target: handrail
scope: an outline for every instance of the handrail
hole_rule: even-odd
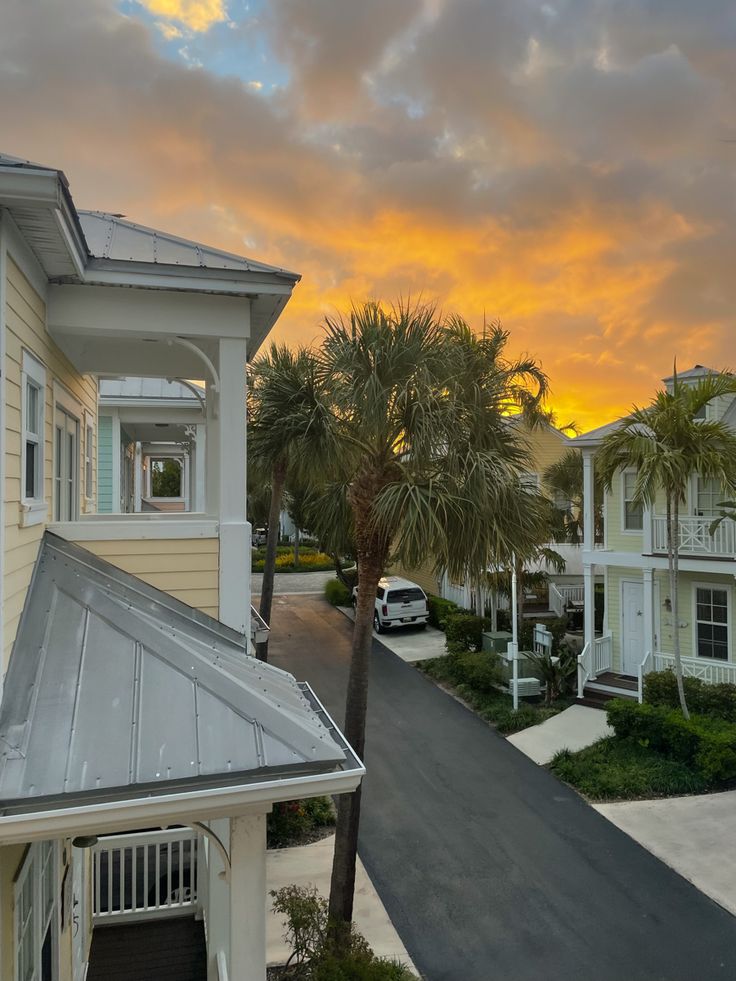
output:
[[[216,960],[218,981],[228,981],[228,975],[227,962],[224,951],[220,950],[217,953]]]
[[[649,668],[647,667],[648,662],[652,660],[652,651],[647,651],[641,663],[638,667],[638,702],[643,704],[643,691],[644,677],[648,672]]]
[[[550,582],[548,587],[549,591],[549,605],[551,610],[559,617],[565,616],[566,608],[566,602],[565,598],[555,583]]]
[[[578,698],[583,698],[585,685],[590,675],[591,666],[590,664],[591,644],[589,642],[584,645],[582,652],[578,656],[577,660],[578,668]]]
[[[254,644],[260,643],[268,640],[270,632],[270,627],[260,615],[253,605],[251,605],[251,638]]]

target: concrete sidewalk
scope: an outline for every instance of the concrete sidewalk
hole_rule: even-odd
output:
[[[507,737],[508,741],[537,764],[543,765],[549,762],[557,752],[563,749],[579,750],[614,732],[607,724],[606,713],[601,710],[580,705],[573,705],[557,715],[538,725],[533,726]]]
[[[331,836],[305,846],[282,849],[270,849],[267,853],[267,884],[269,892],[290,884],[315,886],[323,897],[328,898],[335,837]],[[414,971],[414,966],[379,897],[360,859],[357,859],[354,918],[357,927],[377,955],[396,959]],[[280,917],[272,912],[270,894],[267,898],[267,962],[269,966],[284,965],[291,952],[283,940],[284,927]]]
[[[374,637],[383,645],[409,664],[446,655],[445,634],[428,624],[424,629],[410,626],[396,629],[389,628],[379,635],[374,630]],[[349,620],[354,621],[355,615],[352,607],[337,607]]]
[[[334,571],[314,571],[311,572],[276,573],[274,577],[274,595],[315,594],[323,595],[326,582],[336,577]],[[253,603],[260,596],[263,577],[263,573],[253,573],[251,577],[251,590]]]
[[[595,809],[623,831],[724,908],[736,916],[736,790],[716,794],[655,800],[594,804]]]

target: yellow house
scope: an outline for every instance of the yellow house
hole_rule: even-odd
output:
[[[620,471],[604,499],[604,543],[593,543],[592,499],[596,452],[605,437],[622,423],[619,419],[571,441],[582,450],[584,461],[584,533],[583,560],[586,597],[592,594],[594,576],[603,574],[605,602],[602,632],[596,632],[592,616],[585,616],[585,648],[580,660],[579,692],[617,694],[634,693],[641,699],[645,673],[673,666],[673,636],[678,631],[684,673],[711,682],[736,682],[736,645],[733,607],[736,524],[725,520],[713,535],[709,529],[725,495],[721,488],[693,473],[686,501],[679,518],[679,544],[678,623],[673,621],[668,572],[664,499],[658,499],[650,510],[633,501],[635,471]],[[736,427],[736,400],[724,397],[707,406],[703,418],[720,419]],[[712,372],[698,365],[677,375],[687,385]],[[671,387],[674,378],[666,378],[664,383]]]
[[[151,918],[178,931],[159,943],[178,947],[184,934],[206,962],[207,978],[265,979],[265,817],[274,801],[353,790],[364,770],[309,688],[247,655],[252,631],[250,596],[250,528],[246,513],[245,367],[291,297],[298,275],[126,221],[112,214],[77,211],[63,172],[0,154],[0,468],[4,492],[0,539],[0,604],[3,696],[0,706],[0,977],[5,981],[95,981],[108,971],[114,932]],[[102,512],[97,508],[98,382],[99,378],[205,379],[200,416],[202,469],[194,506],[185,511]]]

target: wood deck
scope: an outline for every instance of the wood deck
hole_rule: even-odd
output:
[[[206,981],[206,950],[203,924],[192,917],[154,919],[129,925],[96,927],[93,933],[87,981]]]

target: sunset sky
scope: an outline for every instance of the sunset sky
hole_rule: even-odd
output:
[[[734,312],[736,308],[736,4],[731,0],[137,0],[3,0],[0,4],[0,150],[64,169],[78,207],[101,209],[301,272],[303,278],[273,337],[308,343],[318,336],[321,316],[354,300],[421,294],[476,325],[497,317],[511,333],[511,350],[536,354],[551,377],[554,406],[563,420],[575,419],[585,430],[648,398],[676,355],[680,366],[734,367]]]

